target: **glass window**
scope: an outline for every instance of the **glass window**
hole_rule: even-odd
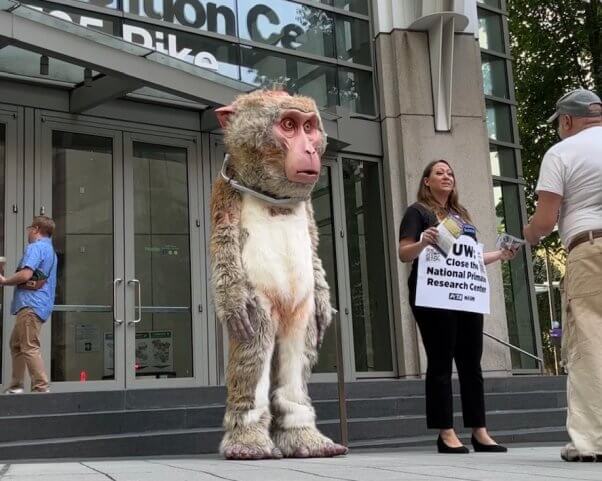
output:
[[[373,115],[375,111],[372,77],[371,72],[339,68],[338,73],[338,87],[339,105],[348,108],[350,111],[364,114]]]
[[[512,261],[502,263],[502,270],[508,329],[509,342],[528,352],[536,354],[536,343],[534,330],[527,268],[526,251],[522,248],[520,252]],[[514,184],[507,184],[494,181],[494,202],[498,225],[498,232],[507,232],[518,237],[522,237],[522,226],[521,209],[518,186]],[[514,369],[537,369],[536,361],[511,349],[512,365]]]
[[[494,145],[490,145],[490,158],[492,173],[495,176],[499,176],[516,178],[517,174],[515,158],[515,150],[512,148],[502,147]]]
[[[508,79],[506,64],[506,59],[484,54],[482,55],[482,70],[484,90],[485,95],[489,95],[504,98],[509,98]]]
[[[57,285],[55,307],[52,317],[51,381],[79,381],[81,372],[85,372],[88,380],[114,379],[113,336],[113,297],[112,282],[114,278],[113,259],[114,236],[113,227],[113,152],[112,139],[93,135],[55,131],[52,137],[53,176],[52,181],[52,214],[57,226],[53,239],[58,259]]]
[[[119,1],[117,0],[77,0],[83,3],[85,3],[97,6],[108,8],[117,9],[119,5]]]
[[[274,83],[284,84],[289,90],[313,97],[319,107],[333,106],[337,104],[337,91],[332,87],[336,85],[336,67],[302,60],[293,57],[255,49],[241,48],[242,55],[241,70],[241,80],[261,87],[270,87]]]
[[[206,31],[233,36],[237,36],[236,27],[236,9],[235,0],[207,0],[181,1],[123,0],[123,8],[125,12],[183,26]]]
[[[343,167],[344,198],[347,233],[346,234],[348,257],[355,359],[356,370],[360,372],[379,371],[392,371],[391,330],[389,313],[388,290],[386,286],[386,271],[385,245],[383,233],[383,215],[381,199],[381,186],[378,163],[365,161],[344,159]]]
[[[335,309],[339,309],[337,282],[337,275],[335,243],[335,235],[331,178],[331,168],[327,166],[322,166],[321,175],[312,193],[312,202],[316,224],[318,228],[319,238],[318,253],[322,262],[330,288],[331,304]],[[318,360],[313,372],[323,373],[336,371],[337,366],[335,325],[332,325],[326,332]]]
[[[369,25],[367,21],[336,15],[336,32],[337,56],[339,59],[367,65],[371,65],[371,39]]]
[[[356,13],[367,15],[369,14],[368,0],[315,0],[328,5],[341,9]]]
[[[479,2],[493,7],[500,8],[501,8],[501,0],[478,0]]]
[[[228,77],[236,79],[240,79],[238,48],[234,44],[184,32],[152,27],[147,24],[129,22],[123,25],[123,39],[150,48],[195,65],[209,69]]]
[[[193,377],[192,358],[191,268],[188,187],[188,157],[187,148],[139,142],[133,144],[134,215],[135,273],[141,284],[143,310],[141,323],[136,324],[136,376],[177,377]]]
[[[489,136],[491,139],[508,142],[513,142],[513,135],[511,110],[509,105],[487,100],[486,105],[487,127]]]
[[[5,184],[5,178],[6,144],[6,133],[4,124],[0,124],[0,214],[1,218],[0,227],[0,252],[5,253],[5,234],[4,230]],[[3,329],[3,315],[4,309],[0,309],[0,384],[2,381],[2,359],[3,345],[4,345],[2,337]],[[4,289],[0,289],[0,306],[4,306]],[[4,272],[4,265],[0,265],[0,271],[4,274],[9,274]]]
[[[238,0],[239,24],[240,38],[294,50],[330,57],[335,57],[334,43],[334,21],[331,15],[323,10],[281,0],[271,0],[269,5],[258,3],[254,0]]]
[[[24,3],[30,7],[75,24],[85,27],[98,30],[111,35],[118,35],[118,23],[111,17],[81,10],[71,8],[61,5],[39,0],[29,0]],[[106,2],[98,1],[89,1],[88,3],[104,6]],[[110,8],[117,8],[116,5]]]
[[[479,17],[479,41],[481,48],[505,53],[505,49],[504,36],[502,26],[502,16],[499,14],[487,11],[483,9],[479,9],[478,13]]]

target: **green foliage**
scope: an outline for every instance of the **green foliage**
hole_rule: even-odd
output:
[[[543,155],[558,139],[553,127],[544,122],[554,111],[557,99],[572,88],[583,87],[602,92],[602,0],[508,0],[509,20],[513,59],[514,77],[518,106],[517,111],[522,152],[523,173],[526,183],[527,212],[533,213],[536,199],[534,191]],[[545,245],[556,252],[560,247],[558,237],[554,236],[546,241]]]

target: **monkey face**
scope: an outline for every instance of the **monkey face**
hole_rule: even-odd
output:
[[[323,142],[323,134],[321,130],[318,117],[315,112],[305,112],[293,109],[287,109],[282,111],[280,118],[272,127],[273,134],[276,140],[280,142],[286,155],[284,159],[284,169],[287,179],[292,182],[314,185],[319,176],[321,163],[318,152]]]
[[[217,115],[225,134],[226,147],[231,157],[231,168],[238,182],[246,186],[273,196],[282,198],[293,197],[308,197],[320,174],[321,158],[325,150],[326,140],[322,122],[314,101],[308,97],[292,96],[280,91],[257,91],[238,97],[233,104],[216,110]]]

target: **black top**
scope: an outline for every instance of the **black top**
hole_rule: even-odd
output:
[[[416,242],[420,239],[421,234],[430,227],[436,226],[439,222],[434,212],[433,212],[421,203],[416,202],[408,207],[401,222],[399,233],[399,240],[406,238],[411,239]],[[410,275],[408,279],[408,286],[410,293],[410,303],[414,306],[415,298],[415,294],[417,278],[418,257],[413,261]]]

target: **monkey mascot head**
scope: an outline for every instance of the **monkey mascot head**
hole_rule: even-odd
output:
[[[249,189],[277,199],[296,198],[302,200],[307,200],[320,174],[321,159],[326,147],[326,137],[321,119],[316,105],[313,99],[301,96],[292,96],[283,91],[260,90],[240,96],[230,105],[215,110],[225,134],[225,146],[230,155],[228,171],[232,178]]]

